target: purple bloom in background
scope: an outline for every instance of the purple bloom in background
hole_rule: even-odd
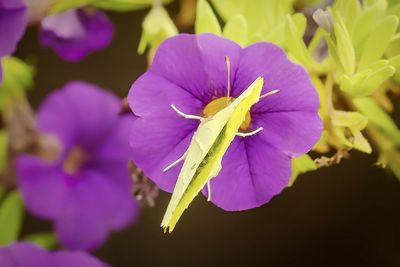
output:
[[[7,247],[0,248],[0,266],[3,267],[109,267],[109,265],[104,263],[90,255],[80,251],[61,251],[49,252],[35,245],[25,242],[21,243],[15,243]]]
[[[113,33],[113,26],[106,14],[98,10],[74,9],[76,10],[71,10],[44,18],[41,23],[40,38],[41,45],[45,47],[51,47],[59,56],[65,60],[75,62],[82,59],[92,52],[103,49],[109,45],[112,39]]]
[[[7,55],[13,53],[16,47],[17,43],[21,38],[25,30],[26,26],[26,7],[22,0],[0,0],[0,58]],[[2,80],[2,75],[1,64],[0,67],[0,83]]]
[[[16,168],[19,180],[19,187],[27,207],[32,213],[42,218],[53,220],[58,237],[64,246],[75,249],[92,249],[102,244],[110,231],[124,228],[132,221],[137,211],[137,204],[131,194],[132,184],[127,168],[130,151],[128,140],[132,115],[119,115],[121,103],[118,98],[96,86],[83,82],[75,81],[69,83],[61,89],[49,95],[40,108],[37,119],[40,130],[53,135],[58,138],[62,148],[58,159],[51,161],[28,155],[23,155],[18,158]]]
[[[267,202],[287,185],[291,174],[291,159],[309,151],[319,138],[322,130],[322,123],[317,113],[319,104],[318,96],[305,70],[288,59],[282,49],[270,43],[257,43],[244,48],[229,40],[210,34],[193,35],[183,34],[167,39],[158,49],[151,68],[132,85],[128,99],[132,110],[139,118],[134,121],[130,140],[134,163],[163,190],[171,192],[175,185],[182,163],[163,174],[164,168],[184,154],[199,123],[199,121],[184,119],[171,109],[170,105],[174,104],[185,113],[203,116],[207,115],[204,110],[227,96],[227,68],[224,56],[230,57],[231,71],[231,97],[238,97],[259,75],[265,78],[263,93],[279,88],[280,93],[261,99],[251,110],[244,131],[250,131],[262,126],[264,130],[253,136],[244,138],[236,137],[223,158],[221,171],[218,176],[211,180],[211,202],[226,210],[242,210],[257,207]],[[207,195],[207,190],[203,190],[203,194]]]

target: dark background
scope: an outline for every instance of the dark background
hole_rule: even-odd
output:
[[[154,208],[144,208],[138,222],[126,230],[112,235],[106,244],[96,252],[97,256],[115,267],[168,266],[341,266],[400,266],[400,185],[394,175],[374,166],[376,155],[367,155],[351,151],[351,159],[345,160],[339,165],[302,175],[292,187],[286,189],[269,203],[259,208],[243,212],[226,212],[207,202],[204,197],[198,197],[191,205],[172,234],[165,234],[159,226],[170,195],[166,193],[161,192]],[[29,99],[36,108],[49,92],[60,87],[69,80],[85,80],[112,90],[121,97],[126,95],[132,82],[146,70],[146,58],[136,53],[141,31],[141,23],[147,10],[134,12],[109,14],[115,25],[115,34],[113,42],[106,50],[91,55],[85,60],[77,64],[73,64],[62,61],[49,49],[40,48],[37,38],[37,29],[31,26],[19,46],[17,55],[34,63],[37,67],[36,86],[29,94]],[[50,229],[49,223],[28,216],[23,231],[28,233]],[[171,6],[172,13],[176,12],[176,6]]]

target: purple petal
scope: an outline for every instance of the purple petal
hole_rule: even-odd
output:
[[[49,95],[45,102],[41,106],[38,116],[38,122],[39,128],[43,131],[57,135],[66,146],[79,145],[88,150],[93,149],[104,142],[104,139],[108,137],[113,127],[117,122],[117,116],[120,111],[120,100],[110,93],[94,85],[85,82],[77,81],[70,82],[61,89],[56,91]]]
[[[58,251],[54,254],[53,252],[52,267],[58,266],[56,267],[109,267],[111,266],[100,261],[92,256],[81,251]]]
[[[196,115],[201,115],[205,105],[188,91],[164,78],[156,75],[151,72],[147,72],[134,82],[129,92],[128,101],[133,112],[136,116],[143,117],[156,116],[161,117],[168,116],[177,117],[176,112],[171,108],[171,104],[173,104],[186,113]]]
[[[273,112],[267,112],[260,114],[253,114],[252,118],[253,120],[252,127],[256,129],[262,125],[263,130],[257,134],[261,138],[287,155],[291,157],[296,157],[305,153],[308,152],[319,139],[322,131],[322,122],[317,113],[313,112],[287,111],[280,112],[277,111]]]
[[[29,266],[52,267],[56,266],[59,267],[107,267],[108,265],[89,255],[83,252],[77,251],[63,251],[49,252],[35,245],[25,242],[21,243],[16,243],[4,248],[0,248],[0,266],[5,267],[31,267]]]
[[[113,33],[113,27],[106,14],[98,10],[94,11],[76,10],[70,10],[63,13],[50,16],[42,20],[40,38],[41,45],[45,47],[52,47],[59,56],[65,60],[74,62],[82,59],[92,52],[103,49],[109,45],[112,39]]]
[[[115,184],[115,181],[94,170],[89,170],[84,172],[78,177],[74,178],[81,180],[73,186],[69,188],[69,194],[65,201],[63,208],[63,213],[56,218],[56,231],[62,243],[69,248],[90,250],[96,248],[105,241],[109,231],[121,229],[133,220],[137,207],[133,198],[127,192],[126,188]]]
[[[20,40],[25,30],[26,24],[26,7],[22,0],[0,0],[0,57],[6,55],[13,53],[16,47],[17,42]]]
[[[133,121],[133,116],[129,115],[125,115],[120,117],[117,123],[113,126],[108,138],[93,151],[91,165],[90,167],[98,170],[110,177],[114,177],[111,181],[116,183],[123,187],[128,188],[132,188],[132,180],[127,178],[129,175],[127,164],[131,154],[131,149],[128,143],[131,130],[131,125]]]
[[[0,248],[0,266],[5,267],[39,266],[46,267],[50,267],[51,261],[47,252],[40,248],[36,246],[29,243],[15,243],[7,247]]]
[[[136,203],[131,193],[132,183],[127,168],[128,161],[131,151],[129,147],[129,135],[130,125],[135,116],[120,115],[120,99],[96,86],[87,83],[74,81],[70,83],[63,88],[51,94],[44,102],[38,115],[38,123],[41,130],[56,136],[64,147],[64,151],[59,158],[49,162],[27,155],[20,156],[17,160],[16,172],[19,178],[19,187],[28,209],[38,216],[55,221],[57,232],[64,246],[76,249],[92,249],[104,242],[109,232],[113,230],[118,230],[130,223],[137,212]],[[75,173],[71,174],[64,170],[64,162],[73,148],[80,148],[84,153],[84,158]]]
[[[38,216],[47,219],[51,219],[56,217],[64,211],[60,207],[64,206],[68,192],[67,181],[56,163],[51,163],[28,155],[18,157],[16,163],[16,172],[17,172],[19,188],[22,194],[25,204],[30,211]]]
[[[260,206],[266,203],[273,197],[281,192],[284,187],[288,184],[291,173],[291,161],[289,157],[265,142],[258,136],[243,138],[236,137],[234,141],[229,148],[222,161],[222,169],[219,175],[211,180],[211,201],[220,208],[230,211],[246,210]],[[203,194],[207,196],[207,189],[203,188]]]
[[[229,56],[231,63],[231,84],[235,79],[235,75],[239,61],[240,46],[231,41],[212,34],[203,34],[197,35],[181,34],[170,38],[163,42],[158,48],[153,62],[150,71],[155,74],[161,76],[187,91],[206,104],[213,98],[227,95],[227,69],[225,61],[225,56]]]
[[[130,139],[130,144],[132,148],[132,159],[135,164],[142,169],[147,176],[151,179],[163,190],[170,192],[173,190],[182,164],[179,164],[166,172],[163,172],[163,169],[176,160],[181,157],[188,147],[194,132],[197,127],[199,122],[182,118],[175,114],[175,117],[139,118],[133,123],[132,132]]]
[[[240,62],[234,85],[234,95],[238,95],[244,90],[259,76],[264,77],[264,83],[263,94],[274,89],[280,89],[279,93],[263,99],[253,107],[252,112],[259,113],[277,111],[304,111],[317,112],[319,105],[319,101],[317,93],[311,82],[305,69],[289,60],[283,50],[277,46],[269,43],[257,43],[246,48],[241,52]]]

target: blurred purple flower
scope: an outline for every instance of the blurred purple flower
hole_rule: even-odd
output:
[[[30,243],[24,242],[20,243],[15,243],[7,247],[0,248],[0,266],[3,267],[109,267],[109,265],[104,263],[90,255],[79,251],[60,251],[50,252]]]
[[[112,39],[113,33],[113,26],[106,14],[99,10],[75,9],[76,10],[71,10],[44,18],[41,23],[40,38],[41,45],[45,47],[50,47],[62,58],[67,61],[75,62],[81,60],[92,52],[103,49],[109,45]]]
[[[26,7],[22,0],[0,0],[0,58],[7,55],[13,53],[16,47],[17,43],[21,38],[25,30],[26,26]],[[0,67],[0,83],[2,80],[2,75],[1,64]]]
[[[231,41],[211,34],[192,35],[182,34],[166,40],[158,49],[151,68],[132,85],[128,99],[132,110],[139,118],[134,121],[130,140],[134,163],[163,190],[171,192],[175,185],[182,163],[163,174],[163,169],[180,157],[185,152],[198,125],[198,121],[184,119],[175,113],[169,106],[173,104],[186,113],[204,116],[205,107],[227,95],[227,69],[224,56],[230,57],[231,67],[231,95],[237,98],[259,75],[265,78],[263,93],[279,88],[280,93],[260,100],[251,110],[246,131],[254,130],[261,126],[264,130],[248,138],[236,137],[223,158],[221,173],[211,181],[212,202],[225,210],[242,210],[257,207],[267,202],[287,185],[291,174],[291,159],[309,151],[319,138],[322,130],[322,123],[317,113],[319,104],[318,96],[305,70],[288,59],[282,49],[270,43],[259,43],[243,48]],[[203,190],[203,194],[207,196],[207,190]]]
[[[23,155],[17,158],[16,168],[20,190],[27,207],[32,213],[42,218],[53,220],[58,237],[64,246],[75,249],[93,249],[102,244],[110,231],[125,228],[134,218],[138,208],[136,201],[131,194],[132,184],[127,167],[130,151],[128,141],[131,120],[134,116],[126,115],[120,116],[120,99],[94,85],[77,81],[69,83],[59,90],[51,94],[43,103],[38,113],[38,127],[42,132],[52,134],[58,138],[62,148],[59,157],[52,161],[29,155]]]

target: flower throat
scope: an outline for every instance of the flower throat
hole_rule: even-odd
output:
[[[236,99],[231,96],[230,72],[230,60],[228,56],[225,56],[225,60],[227,68],[227,96],[216,98],[206,105],[203,111],[204,117],[209,117],[214,115],[226,107]],[[250,111],[246,113],[245,119],[241,125],[239,129],[240,132],[248,132],[252,121]],[[281,90],[277,89],[274,89],[260,96],[260,99],[277,93]]]
[[[230,75],[231,71],[230,60],[228,56],[225,56],[225,60],[227,68],[227,96],[216,98],[206,105],[203,111],[204,117],[209,117],[214,115],[226,107],[235,100],[235,98],[231,96],[231,92]],[[246,131],[249,129],[251,122],[251,117],[250,112],[247,112],[245,118],[245,119],[241,125],[239,130],[242,131]]]

